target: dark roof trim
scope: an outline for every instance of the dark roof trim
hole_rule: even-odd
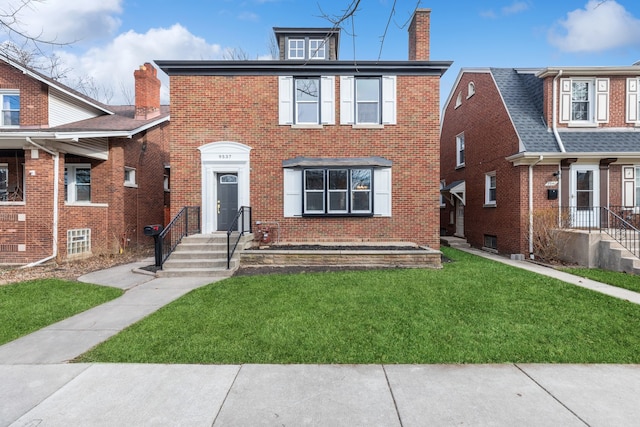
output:
[[[319,61],[261,60],[239,61],[215,60],[155,60],[156,65],[170,76],[174,75],[191,76],[225,76],[248,75],[293,75],[300,76],[323,75],[365,75],[369,74],[382,75],[442,75],[451,65],[452,61]]]
[[[282,164],[283,168],[308,167],[326,167],[330,166],[353,167],[362,167],[366,166],[371,167],[391,167],[393,162],[382,157],[368,157],[346,158],[321,158],[297,157],[292,159],[283,160]]]

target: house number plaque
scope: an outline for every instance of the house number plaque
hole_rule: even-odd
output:
[[[217,157],[219,157],[219,159],[224,160],[228,160],[232,158],[232,155],[230,154],[221,154]]]

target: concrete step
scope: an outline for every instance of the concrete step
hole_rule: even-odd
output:
[[[216,250],[216,249],[192,250],[183,249],[174,251],[171,255],[169,259],[176,260],[203,259],[227,259],[227,250],[226,246],[222,249]]]
[[[156,277],[231,277],[237,268],[237,266],[227,270],[225,265],[225,269],[215,268],[186,268],[172,269],[168,270],[166,269],[161,270],[156,273]]]
[[[446,246],[454,248],[470,248],[471,246],[466,240],[466,239],[453,236],[440,236],[440,242],[442,246]]]
[[[174,269],[195,268],[226,268],[227,262],[226,256],[224,258],[220,258],[214,259],[208,258],[180,259],[174,259],[171,256],[163,265],[163,269],[168,270]]]
[[[185,242],[183,241],[178,245],[174,251],[174,253],[185,252],[224,252],[226,255],[227,249],[227,243],[197,243]]]

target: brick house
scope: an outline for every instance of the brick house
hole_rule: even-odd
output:
[[[540,69],[518,69],[490,68],[461,70],[444,107],[441,136],[441,234],[464,236],[472,246],[521,257],[533,255],[532,220],[542,212],[552,212],[565,226],[583,229],[598,228],[606,222],[603,216],[611,212],[631,220],[640,207],[640,128],[639,101],[640,65],[613,67],[552,67]]]
[[[251,206],[254,222],[278,224],[280,242],[413,242],[439,250],[438,210],[439,152],[439,81],[451,62],[429,60],[429,10],[420,9],[415,12],[409,32],[409,61],[340,61],[339,54],[340,31],[332,28],[274,28],[280,54],[279,60],[259,61],[187,61],[157,60],[158,66],[170,76],[172,120],[171,158],[172,172],[172,212],[174,216],[183,206],[202,206],[202,233],[226,231],[239,206]]]
[[[51,259],[67,259],[101,253],[116,253],[130,245],[149,244],[149,239],[143,236],[143,224],[162,222],[165,200],[164,179],[168,172],[168,136],[169,114],[167,106],[160,106],[160,84],[155,68],[148,64],[135,71],[136,106],[111,106],[100,103],[7,58],[0,58],[0,94],[3,110],[0,119],[0,264],[25,264],[41,262]]]

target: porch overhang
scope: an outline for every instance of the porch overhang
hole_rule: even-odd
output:
[[[34,133],[4,134],[0,135],[0,149],[9,149],[20,150],[35,149],[36,147],[29,142],[29,139],[48,149],[64,153],[77,155],[98,160],[108,160],[108,138],[103,137],[97,138],[79,138],[66,135],[64,136],[49,132],[45,133]]]
[[[311,168],[316,167],[340,166],[359,167],[391,167],[393,163],[392,161],[382,157],[377,157],[372,157],[337,158],[322,158],[300,157],[284,160],[282,163],[283,168],[298,168],[307,167]]]
[[[526,152],[518,153],[504,158],[515,166],[546,165],[556,165],[566,159],[577,158],[581,160],[591,160],[594,162],[600,162],[601,159],[617,159],[613,163],[632,162],[636,162],[640,161],[640,151],[636,152],[576,152],[554,153]],[[541,156],[543,156],[543,160],[539,161]]]
[[[460,181],[455,181],[440,190],[442,194],[447,194],[447,193],[461,201],[463,205],[466,205],[466,184],[464,180],[458,180]],[[451,203],[453,204],[453,199],[451,199]]]

